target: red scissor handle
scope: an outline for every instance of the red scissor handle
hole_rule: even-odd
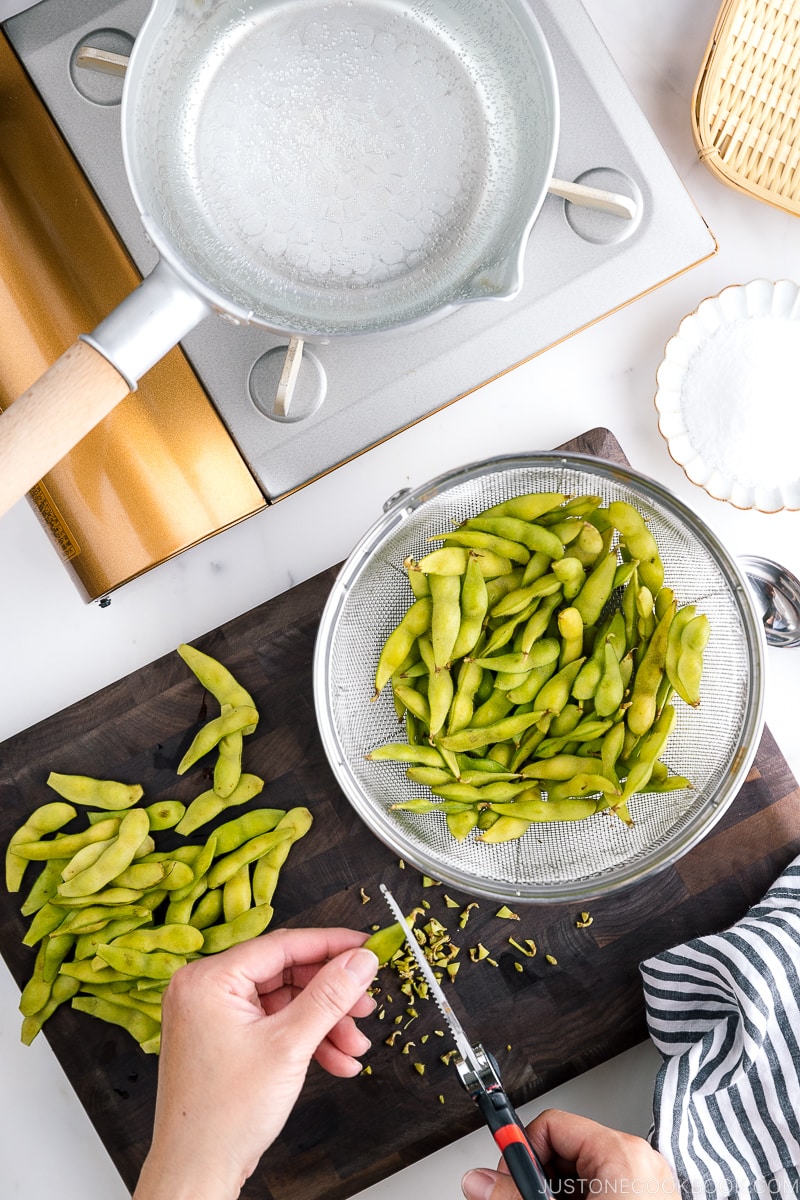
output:
[[[528,1138],[524,1128],[508,1098],[503,1090],[479,1091],[474,1097],[500,1150],[523,1200],[552,1200],[552,1194],[542,1167]]]

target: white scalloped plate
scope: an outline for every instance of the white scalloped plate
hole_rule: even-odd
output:
[[[702,301],[696,311],[683,319],[675,335],[668,342],[656,376],[655,406],[659,414],[659,429],[673,458],[692,482],[704,488],[711,496],[743,509],[756,509],[765,513],[800,509],[800,287],[789,280],[771,281],[759,279],[744,285],[734,285]]]

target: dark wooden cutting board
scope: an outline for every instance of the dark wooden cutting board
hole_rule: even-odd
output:
[[[324,756],[316,725],[310,672],[317,625],[337,571],[331,569],[199,639],[198,646],[223,661],[255,696],[262,716],[257,733],[246,742],[246,769],[266,778],[265,801],[272,807],[308,806],[314,814],[314,827],[288,859],[276,896],[276,923],[342,925],[363,929],[388,923],[377,885],[385,880],[406,911],[424,899],[461,947],[462,966],[451,994],[473,1034],[497,1054],[512,1099],[519,1105],[643,1040],[646,1030],[638,967],[639,960],[687,938],[724,927],[740,917],[800,850],[800,793],[785,761],[767,730],[743,790],[709,837],[677,864],[650,880],[605,899],[575,907],[520,907],[518,922],[496,918],[497,905],[482,901],[461,932],[456,908],[447,908],[442,887],[423,887],[419,872],[406,867],[366,829],[338,789]],[[332,1080],[313,1064],[302,1096],[282,1135],[241,1194],[265,1200],[333,1200],[348,1197],[478,1127],[477,1112],[440,1056],[449,1046],[433,1002],[418,1003],[419,1018],[406,1027],[398,988],[382,978],[381,1008],[363,1025],[374,1044],[368,1058],[373,1073],[348,1081]],[[179,780],[174,769],[199,723],[207,719],[206,697],[177,654],[171,654],[0,745],[0,847],[34,807],[55,796],[44,784],[50,769],[142,783],[149,801],[171,796],[189,800],[206,786],[202,766]],[[150,1140],[158,1065],[119,1030],[63,1006],[46,1027],[46,1035],[126,1184],[132,1189]],[[20,898],[3,893],[0,902],[0,949],[20,987],[30,975],[34,954],[20,943],[26,927],[19,913]],[[625,462],[620,446],[607,430],[596,429],[560,448]],[[525,959],[508,946],[507,937],[535,939],[537,956]],[[482,942],[498,964],[469,961],[468,949]],[[577,927],[580,908],[589,909],[591,925]],[[392,1049],[383,1040],[396,1028],[402,1034]],[[473,898],[450,890],[451,897],[464,906]]]

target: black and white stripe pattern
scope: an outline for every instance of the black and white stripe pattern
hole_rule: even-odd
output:
[[[800,1197],[800,859],[796,859],[764,897],[742,920],[725,932],[698,938],[641,963],[649,1032],[663,1059],[656,1082],[652,1142],[672,1164],[684,1198],[716,1200],[726,1197]]]

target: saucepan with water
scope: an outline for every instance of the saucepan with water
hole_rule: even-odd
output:
[[[0,512],[33,484],[128,392],[142,375],[203,318],[213,312],[275,333],[314,341],[369,334],[427,322],[473,300],[511,297],[520,289],[524,247],[551,180],[559,129],[558,93],[551,56],[539,25],[522,0],[156,0],[135,44],[126,74],[122,107],[122,140],[128,179],[144,225],[161,258],[152,275],[91,333],[85,334],[0,420]]]

